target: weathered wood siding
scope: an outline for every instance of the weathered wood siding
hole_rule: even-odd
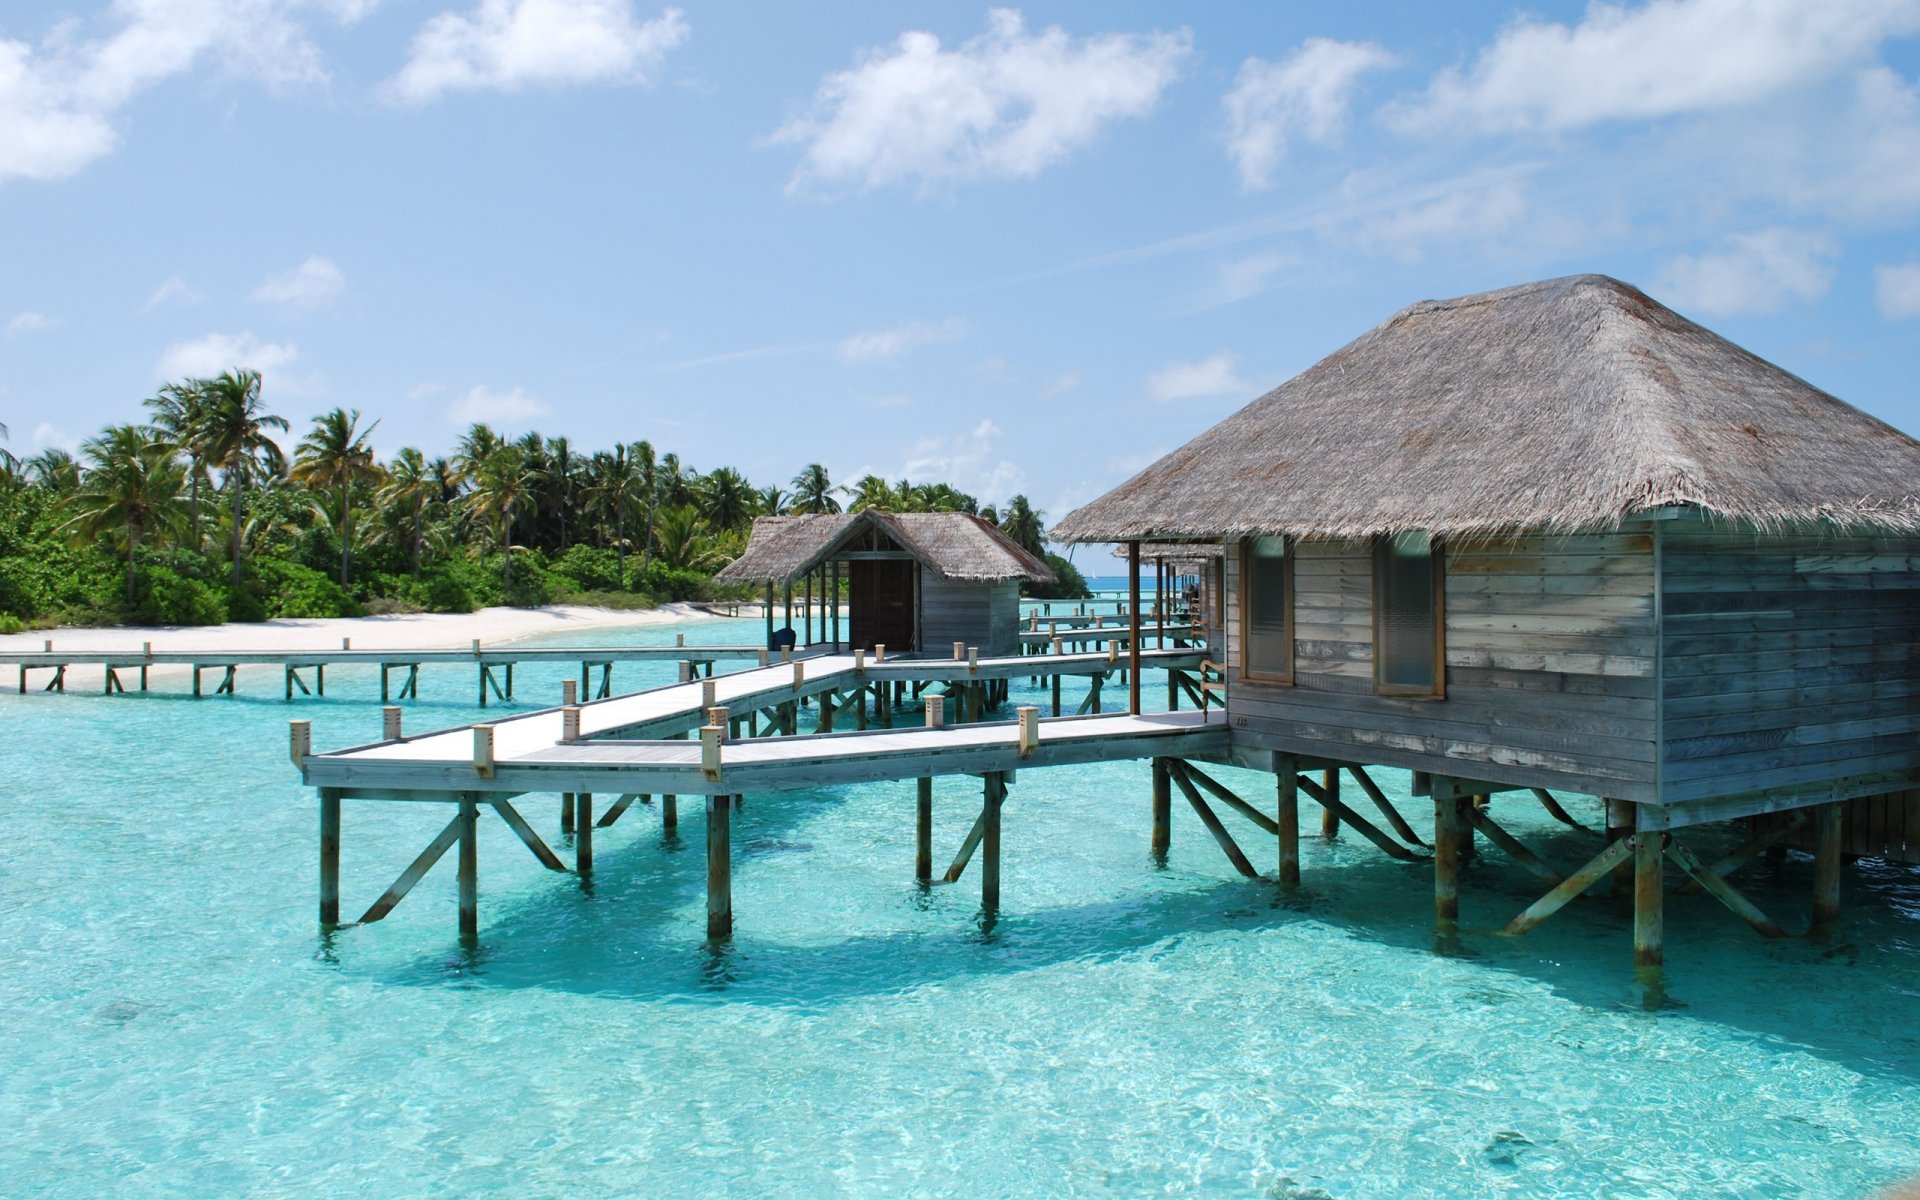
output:
[[[923,568],[921,575],[921,610],[922,652],[935,655],[950,653],[953,641],[980,648],[982,656],[1018,654],[1018,581],[978,582],[946,580]]]
[[[1920,771],[1920,540],[1809,533],[1764,537],[1748,529],[1676,520],[1661,530],[1664,717],[1661,780],[1668,802],[1820,785],[1854,776]]]
[[[1549,786],[1639,800],[1653,797],[1655,745],[1654,564],[1651,533],[1640,531],[1609,535],[1519,538],[1449,550],[1445,567],[1446,699],[1384,698],[1373,693],[1372,558],[1365,544],[1299,542],[1294,557],[1295,684],[1290,687],[1248,682],[1241,675],[1240,563],[1237,551],[1228,555],[1227,656],[1234,744],[1441,773],[1519,786]]]
[[[1847,856],[1881,858],[1896,862],[1920,864],[1920,789],[1909,789],[1895,793],[1845,801],[1842,813],[1842,851]],[[1787,838],[1788,844],[1810,852],[1813,848],[1814,837],[1811,830],[1805,826]]]

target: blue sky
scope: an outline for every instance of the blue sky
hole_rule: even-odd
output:
[[[296,423],[338,403],[380,418],[377,446],[444,452],[468,419],[568,436],[582,449],[644,437],[700,469],[732,463],[764,486],[821,460],[844,482],[864,472],[946,479],[991,501],[1022,491],[1055,518],[1412,302],[1582,271],[1611,273],[1883,419],[1920,432],[1920,0],[1681,0],[1613,6],[1477,4],[1251,5],[1032,4],[1001,10],[948,4],[659,6],[622,0],[16,0],[0,9],[0,412],[21,455],[131,418],[162,380],[246,364],[265,372],[269,404]]]

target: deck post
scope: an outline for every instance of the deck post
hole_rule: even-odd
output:
[[[574,793],[562,793],[560,809],[560,829],[562,834],[574,833],[576,822],[576,802]]]
[[[1321,831],[1323,838],[1331,840],[1337,837],[1340,826],[1340,818],[1331,806],[1322,810]],[[1324,794],[1337,801],[1340,797],[1340,771],[1336,768],[1323,770],[1321,784]]]
[[[320,837],[320,874],[319,921],[323,930],[335,929],[339,923],[339,878],[341,803],[339,792],[334,789],[320,789],[319,833]]]
[[[576,872],[584,877],[591,874],[593,867],[593,802],[592,793],[577,793],[576,803],[577,807],[576,818],[577,829],[576,840]]]
[[[985,778],[983,790],[983,835],[981,847],[982,863],[982,910],[989,918],[997,912],[1000,900],[1001,830],[1001,809],[1006,793],[1005,772],[989,772]]]
[[[1280,756],[1276,763],[1277,775],[1278,872],[1281,886],[1287,889],[1297,888],[1300,882],[1298,787],[1298,761],[1292,756]]]
[[[1604,837],[1608,845],[1634,833],[1635,823],[1635,806],[1632,802],[1609,799],[1604,799],[1603,804],[1605,815]],[[1631,863],[1624,860],[1615,869],[1612,876],[1612,892],[1616,897],[1626,895],[1630,886],[1634,868]]]
[[[933,780],[931,776],[917,778],[916,846],[915,867],[915,881],[924,886],[931,884],[933,805]]]
[[[1831,933],[1839,919],[1843,806],[1839,801],[1818,806],[1815,810],[1813,824],[1814,846],[1814,873],[1812,927],[1809,932],[1821,937]]]
[[[459,803],[458,823],[459,854],[458,863],[459,914],[460,935],[463,941],[477,940],[478,921],[477,908],[477,802],[473,793],[462,793]]]
[[[1663,874],[1665,833],[1640,827],[1634,835],[1634,958],[1636,969],[1657,971],[1663,963],[1663,905],[1664,895]]]
[[[1150,853],[1157,861],[1164,861],[1170,850],[1171,785],[1170,769],[1164,756],[1151,759],[1152,776],[1151,809],[1151,830]]]
[[[730,821],[731,797],[727,795],[715,795],[707,797],[707,843],[708,863],[707,886],[707,935],[710,940],[725,940],[731,937],[732,927],[731,866],[730,859]]]
[[[1141,711],[1140,682],[1140,653],[1141,625],[1139,615],[1140,585],[1140,545],[1138,541],[1129,541],[1128,546],[1129,609],[1128,667],[1129,714],[1138,716]],[[1098,696],[1097,682],[1093,695]],[[1094,706],[1097,712],[1097,699]]]
[[[1460,830],[1462,824],[1457,800],[1452,797],[1450,790],[1440,787],[1441,779],[1436,776],[1433,785],[1435,817],[1434,848],[1436,919],[1446,927],[1457,921],[1459,910]]]

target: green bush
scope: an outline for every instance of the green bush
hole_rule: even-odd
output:
[[[19,633],[24,629],[24,625],[20,619],[8,613],[0,612],[0,635]]]
[[[227,597],[219,590],[199,580],[184,576],[165,566],[150,565],[141,567],[135,572],[135,601],[128,616],[136,624],[172,625],[212,625],[225,623],[228,613]]]
[[[229,587],[226,591],[228,621],[251,623],[267,620],[267,609],[260,597],[244,587],[237,589]]]
[[[555,559],[549,569],[550,573],[563,578],[567,590],[581,592],[613,592],[622,590],[619,558],[613,550],[576,544]]]
[[[1023,587],[1024,594],[1032,598],[1045,599],[1069,599],[1073,600],[1090,598],[1092,594],[1082,573],[1070,562],[1062,556],[1049,552],[1044,555],[1045,561],[1058,578],[1054,584],[1028,584]]]
[[[650,565],[642,578],[636,581],[640,589],[659,599],[678,602],[705,598],[709,587],[709,578],[699,572],[687,569],[669,567],[657,561]]]
[[[315,618],[362,616],[361,609],[336,582],[319,571],[295,562],[279,560],[261,560],[256,564],[265,593],[262,598],[269,617]]]

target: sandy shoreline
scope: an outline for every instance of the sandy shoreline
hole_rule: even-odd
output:
[[[476,637],[489,646],[554,635],[664,625],[712,619],[713,615],[685,603],[644,610],[620,610],[568,605],[530,609],[495,607],[464,614],[414,614],[349,618],[305,619],[284,618],[255,623],[235,623],[216,626],[65,628],[0,635],[0,651],[39,651],[46,641],[78,651],[137,652],[149,641],[155,650],[261,651],[338,649],[347,637],[356,649],[449,649],[465,647]],[[742,616],[757,615],[757,607],[741,605]]]

